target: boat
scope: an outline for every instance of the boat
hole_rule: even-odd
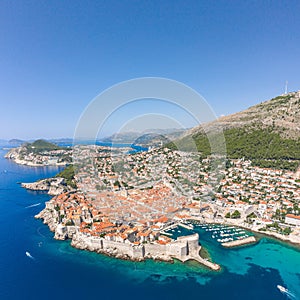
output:
[[[286,288],[280,285],[277,285],[277,288],[283,293],[287,293],[288,291]]]
[[[28,257],[34,260],[34,257],[29,253],[31,252],[26,251],[25,253],[27,257]]]

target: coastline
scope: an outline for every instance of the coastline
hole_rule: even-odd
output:
[[[18,146],[20,147],[10,148],[4,156],[5,158],[13,161],[14,163],[31,167],[60,166],[65,166],[69,164],[70,160],[63,157],[66,156],[70,157],[72,149],[54,148],[56,149],[50,148],[46,148],[50,146],[48,144],[55,146],[56,145],[40,140],[30,144],[30,149],[26,148],[29,146],[24,145]],[[32,145],[46,142],[45,149],[41,148],[41,149],[37,148]],[[39,149],[37,152],[33,152],[33,149]]]
[[[168,262],[172,262],[176,259],[183,262],[190,260],[198,261],[201,264],[215,271],[220,270],[220,266],[205,259],[200,256],[200,251],[201,247],[196,250],[192,255],[179,255],[166,251],[165,247],[152,252],[148,246],[142,245],[131,245],[128,251],[127,247],[124,251],[119,249],[126,243],[108,241],[100,237],[96,243],[94,238],[88,238],[79,232],[79,227],[73,228],[76,226],[62,226],[58,223],[54,225],[55,222],[51,221],[47,216],[42,216],[43,210],[35,217],[44,219],[44,223],[47,224],[51,231],[55,232],[54,238],[60,240],[70,239],[73,247],[103,254],[121,259],[135,261],[141,261],[148,259],[158,260]],[[290,236],[286,236],[274,232],[266,231],[259,231],[258,228],[249,227],[239,222],[240,220],[225,219],[221,220],[203,219],[202,217],[202,223],[204,220],[206,224],[219,224],[240,227],[255,233],[267,236],[298,247],[300,246],[300,240],[294,238]],[[248,238],[233,242],[223,243],[222,246],[227,248],[251,244],[256,242]],[[36,164],[16,159],[11,158],[15,163],[30,166],[49,166],[49,164]],[[32,183],[26,184],[25,182],[24,187],[29,189],[38,190],[39,188]],[[48,194],[56,195],[61,194],[56,187],[54,193],[50,193]],[[66,165],[63,163],[55,163],[54,166],[61,166]],[[191,220],[201,221],[196,218],[191,218]],[[200,239],[197,236],[197,241]],[[183,238],[190,238],[187,236]]]
[[[11,160],[15,163],[19,165],[22,165],[30,167],[39,167],[52,166],[63,167],[68,165],[70,163],[66,162],[59,162],[43,163],[36,163],[25,160],[21,160],[21,159],[14,158],[7,156],[4,157]]]
[[[173,241],[169,244],[162,245],[153,243],[137,244],[108,240],[102,237],[89,236],[79,231],[79,226],[64,226],[58,222],[58,216],[56,211],[52,209],[51,200],[46,203],[46,207],[34,217],[37,219],[42,219],[44,224],[48,225],[50,231],[54,232],[54,238],[58,240],[71,240],[71,245],[75,248],[103,254],[120,259],[140,262],[149,259],[173,263],[175,259],[184,262],[191,260],[195,261],[208,268],[215,271],[219,271],[221,269],[220,265],[212,262],[207,259],[200,256],[201,247],[199,244],[199,236],[197,233],[186,236],[182,236]]]
[[[42,179],[35,182],[29,183],[21,183],[22,187],[28,190],[39,191],[47,192],[50,195],[55,196],[64,193],[72,191],[72,190],[66,183],[64,178],[60,177],[54,177],[56,178],[52,178]]]
[[[78,226],[64,226],[58,222],[58,215],[51,203],[52,199],[46,203],[46,207],[34,217],[38,219],[43,219],[44,224],[48,225],[50,231],[54,232],[54,238],[58,240],[63,240],[70,239],[72,247],[83,250],[99,253],[119,259],[134,261],[140,262],[149,259],[173,263],[175,259],[184,263],[189,260],[197,261],[202,265],[212,270],[217,271],[221,269],[220,265],[212,262],[207,259],[200,256],[201,245],[199,246],[199,234],[178,237],[176,241],[169,247],[165,245],[149,244],[141,244],[135,245],[129,242],[109,241],[102,237],[88,236],[80,231]],[[236,224],[236,222],[218,222],[215,220],[202,220],[195,218],[190,218],[189,220],[207,224],[211,224],[233,226],[245,229],[254,233],[264,235],[281,241],[284,243],[289,243],[299,248],[299,243],[291,242],[286,236],[284,240],[279,234],[256,231],[241,224]],[[234,247],[252,245],[256,245],[257,239],[253,236],[243,239],[221,244],[223,247],[228,249]],[[182,255],[177,253],[180,251],[187,251]],[[184,246],[182,242],[186,244]]]
[[[299,228],[297,234],[293,234],[285,235],[275,232],[271,231],[260,231],[261,226],[251,226],[243,222],[239,219],[226,219],[224,218],[220,220],[216,219],[212,219],[206,218],[202,219],[199,217],[199,221],[203,220],[207,223],[214,223],[232,225],[247,229],[247,230],[261,234],[264,234],[298,246],[300,245],[300,230]],[[36,160],[32,161],[28,160],[33,158],[29,154],[28,159],[20,159],[20,148],[14,148],[6,153],[5,157],[11,160],[17,164],[36,167],[55,166],[64,166],[68,163],[64,162],[53,161],[53,153],[49,153],[46,159],[39,160],[39,164]],[[57,179],[52,178],[35,183],[23,183],[23,187],[34,190],[41,190],[48,191],[49,194],[53,195],[57,195],[62,192],[66,192],[69,190],[64,183],[56,183]],[[130,146],[134,149],[133,145]],[[57,150],[60,151],[66,151],[64,150]],[[198,220],[197,217],[194,219]]]
[[[58,240],[71,240],[71,246],[78,249],[97,253],[118,259],[126,260],[134,262],[141,262],[148,259],[156,261],[161,261],[170,263],[174,263],[174,259],[184,263],[187,261],[192,260],[201,264],[202,266],[214,271],[221,271],[221,266],[208,260],[208,259],[200,256],[201,246],[198,245],[199,237],[198,235],[191,240],[197,241],[197,249],[192,256],[179,257],[173,254],[173,255],[163,253],[163,251],[155,249],[155,252],[151,252],[147,246],[145,252],[145,245],[125,247],[126,249],[124,252],[124,243],[116,242],[107,242],[104,238],[94,239],[94,237],[87,237],[76,229],[75,226],[67,226],[67,228],[56,222],[47,209],[47,201],[46,204],[46,208],[34,217],[38,219],[43,219],[44,224],[48,225],[50,231],[54,232],[54,238]],[[225,222],[217,222],[210,220],[210,222],[206,222],[206,224],[212,224],[232,226],[245,229],[258,234],[261,235],[278,240],[286,244],[287,243],[299,249],[299,244],[292,243],[287,239],[282,239],[278,236],[264,233],[266,232],[255,231],[243,226]],[[233,247],[257,245],[258,240],[254,236],[244,239],[235,241],[235,243],[230,242],[221,245],[226,249],[230,249]],[[192,236],[186,236],[182,239],[186,238],[188,239]],[[193,218],[192,220],[199,222],[199,220]],[[128,249],[132,249],[132,252],[128,253]],[[136,253],[144,253],[142,256]]]
[[[230,226],[234,226],[236,227],[245,229],[251,232],[256,234],[261,235],[279,240],[295,247],[300,250],[300,237],[297,239],[292,238],[294,237],[287,236],[277,233],[269,231],[259,231],[258,229],[246,226],[244,225],[246,224],[238,224],[235,222],[227,222],[215,220],[205,219],[201,218],[196,218],[194,217],[189,219],[195,221],[202,223],[209,224],[214,224]]]

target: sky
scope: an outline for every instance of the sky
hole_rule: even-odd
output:
[[[187,1],[166,0],[162,1],[79,1],[1,0],[0,5],[0,139],[18,138],[22,139],[72,137],[79,119],[90,102],[101,92],[120,82],[141,77],[164,77],[181,82],[195,90],[204,97],[217,116],[234,113],[283,93],[286,80],[288,80],[288,91],[300,90],[300,2],[296,0],[282,1]],[[126,123],[126,109],[121,116],[115,119],[103,135],[114,131]],[[130,107],[138,118],[141,107]],[[162,114],[172,111],[173,107],[165,107],[160,110]],[[194,126],[193,121],[187,121],[187,126]]]

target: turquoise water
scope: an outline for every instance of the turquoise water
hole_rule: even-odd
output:
[[[161,299],[185,299],[189,298],[202,299],[300,299],[300,251],[288,245],[269,238],[261,238],[257,245],[233,249],[224,249],[216,240],[211,237],[211,233],[199,227],[195,227],[194,231],[199,233],[202,246],[207,248],[211,259],[222,266],[222,271],[214,272],[204,268],[196,263],[190,262],[184,265],[179,262],[171,263],[156,262],[151,260],[140,263],[118,260],[101,255],[78,250],[71,247],[68,241],[57,241],[53,239],[53,235],[41,221],[33,218],[44,206],[44,202],[50,199],[48,195],[41,193],[25,191],[17,182],[28,182],[53,175],[60,170],[54,167],[38,168],[19,166],[3,158],[5,151],[0,151],[0,210],[1,230],[0,247],[1,251],[0,260],[0,299]],[[276,288],[277,283],[286,287],[296,296],[294,297],[283,294]],[[180,229],[182,234],[193,232],[184,229]],[[26,256],[25,251],[29,251],[33,258]]]

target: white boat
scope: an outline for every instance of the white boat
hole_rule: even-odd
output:
[[[31,252],[26,251],[25,253],[27,257],[28,257],[34,260],[34,257],[29,253]]]
[[[287,289],[280,285],[277,285],[277,287],[282,293],[286,293],[289,291]]]

